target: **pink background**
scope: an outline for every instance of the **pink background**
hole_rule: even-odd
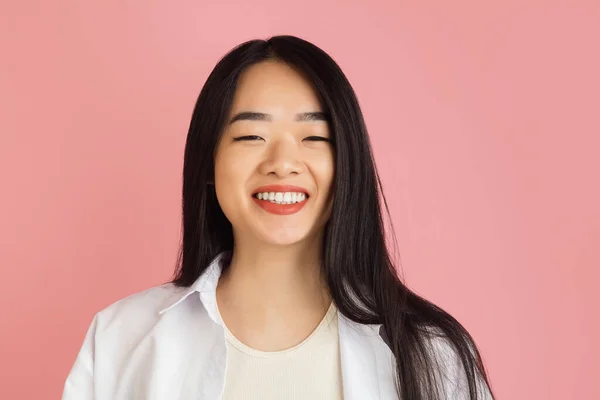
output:
[[[362,105],[391,209],[407,284],[453,313],[476,337],[499,399],[600,399],[600,290],[599,286],[600,248],[599,76],[600,7],[596,1],[409,2],[405,1],[268,1],[202,2],[120,1],[90,2],[66,1],[3,1],[0,10],[0,190],[0,264],[2,271],[0,346],[0,399],[57,399],[94,313],[120,298],[167,280],[174,266],[180,229],[180,186],[184,143],[193,105],[205,78],[220,56],[242,40],[282,33],[304,36],[329,52],[340,64],[355,87]]]

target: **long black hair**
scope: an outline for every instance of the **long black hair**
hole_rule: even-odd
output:
[[[345,75],[330,56],[312,43],[294,36],[277,36],[269,39],[248,41],[234,48],[219,61],[209,76],[198,97],[191,120],[185,148],[183,179],[183,209],[182,242],[173,283],[178,286],[190,286],[220,252],[233,250],[233,233],[231,225],[219,206],[214,188],[209,182],[214,176],[214,153],[229,114],[239,76],[249,66],[267,60],[279,60],[301,72],[311,81],[325,111],[329,114],[331,135],[334,141],[335,172],[332,212],[325,228],[322,263],[332,298],[341,314],[356,322],[366,324],[382,324],[382,334],[395,357],[396,365],[396,384],[400,398],[410,400],[443,399],[438,390],[443,375],[436,372],[439,366],[431,349],[431,338],[443,338],[457,356],[471,399],[477,399],[478,386],[489,386],[482,360],[472,337],[458,321],[445,311],[413,292],[402,283],[393,262],[386,244],[382,204],[389,218],[389,212],[375,164],[364,120],[354,91]]]

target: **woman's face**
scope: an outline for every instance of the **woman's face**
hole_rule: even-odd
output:
[[[286,64],[275,61],[265,61],[250,67],[240,76],[234,98],[231,111],[215,154],[215,188],[218,201],[225,215],[232,224],[235,238],[239,240],[241,235],[251,235],[252,239],[271,244],[285,245],[311,239],[321,232],[330,214],[332,201],[332,184],[334,176],[334,153],[328,124],[319,113],[323,110],[311,83]],[[265,187],[271,185],[292,185],[296,187]]]

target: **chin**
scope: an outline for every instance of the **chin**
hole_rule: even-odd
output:
[[[273,230],[269,232],[262,232],[259,236],[262,241],[271,245],[276,245],[281,246],[292,245],[300,242],[306,240],[308,236],[308,232],[297,230],[299,229],[288,229],[286,230],[283,229],[279,230]]]

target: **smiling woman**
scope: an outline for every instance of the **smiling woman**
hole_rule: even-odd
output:
[[[336,63],[325,52],[309,42],[293,36],[280,36],[265,40],[253,40],[237,46],[219,61],[202,89],[193,112],[186,144],[183,177],[183,240],[177,269],[171,282],[127,297],[97,313],[65,385],[63,399],[345,399],[356,400],[493,399],[482,360],[472,337],[457,320],[442,309],[412,292],[400,279],[386,247],[382,213],[387,210],[363,117],[352,87]]]
[[[229,113],[229,121],[222,133],[216,149],[214,161],[215,190],[219,205],[232,226],[236,246],[233,266],[238,265],[239,255],[250,253],[246,250],[262,248],[270,254],[269,259],[274,262],[276,253],[281,253],[281,245],[290,245],[313,256],[307,261],[318,262],[319,246],[303,244],[323,231],[329,215],[332,200],[330,188],[334,177],[334,149],[329,140],[331,136],[327,116],[311,83],[287,64],[276,60],[267,60],[250,66],[240,74]],[[268,199],[253,199],[252,195],[258,192],[268,193]],[[289,263],[290,248],[281,254],[282,262]],[[306,193],[306,199],[298,203],[296,193]],[[256,189],[264,184],[281,186],[264,189]],[[297,188],[287,188],[282,185],[293,185]],[[297,200],[290,205],[294,194]]]

